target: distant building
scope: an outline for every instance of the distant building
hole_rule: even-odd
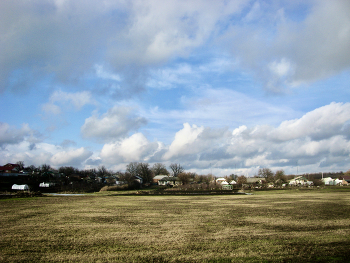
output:
[[[14,184],[13,186],[12,184],[12,190],[19,190],[23,191],[25,190],[29,190],[29,186],[27,184],[21,185]]]
[[[310,181],[304,177],[302,176],[298,176],[294,178],[289,181],[289,185],[296,186],[300,186],[304,185],[309,186],[307,185],[312,185],[313,183],[314,182]]]
[[[153,182],[154,184],[158,184],[159,180],[163,179],[164,178],[169,176],[167,175],[158,175],[153,177]]]
[[[178,177],[165,177],[163,178],[158,181],[158,185],[172,185],[172,186],[176,185],[180,185],[180,179],[179,181]]]
[[[20,166],[17,164],[13,164],[9,163],[3,166],[0,166],[0,173],[19,173]]]

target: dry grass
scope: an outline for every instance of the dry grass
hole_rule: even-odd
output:
[[[208,196],[129,196],[93,195],[85,196],[29,198],[0,200],[0,262],[265,262],[346,262],[350,257],[350,192],[313,192],[260,193],[256,195]]]

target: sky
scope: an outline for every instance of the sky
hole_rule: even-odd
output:
[[[52,167],[71,166],[80,169],[89,169],[104,166],[113,171],[124,171],[129,162],[163,163],[168,169],[171,163],[181,164],[186,171],[221,176],[232,174],[254,176],[260,168],[269,168],[273,171],[284,170],[286,174],[348,171],[350,167],[350,3],[346,0],[252,0],[179,0],[175,1],[157,0],[16,0],[2,0],[0,7],[0,165],[22,161],[27,166],[48,164]]]

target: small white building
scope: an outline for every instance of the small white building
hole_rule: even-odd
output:
[[[29,186],[27,184],[19,185],[16,184],[12,185],[12,190],[19,190],[23,191],[25,190],[29,190]]]
[[[55,183],[47,183],[43,182],[39,184],[39,187],[47,188],[51,187],[55,185]]]

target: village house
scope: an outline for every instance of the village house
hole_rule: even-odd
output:
[[[167,175],[157,175],[153,177],[153,182],[154,184],[158,184],[159,180],[163,179],[164,178],[169,176]]]
[[[343,182],[347,182],[344,184],[349,184],[350,182],[350,175],[344,175],[340,177],[339,178],[339,179],[345,181]]]
[[[179,185],[181,184],[180,179],[179,181],[178,177],[163,177],[162,179],[158,180],[158,185],[168,186],[172,186]]]
[[[9,163],[3,166],[0,166],[0,173],[19,173],[20,171],[19,172],[20,166],[17,164],[13,164]]]
[[[265,183],[265,178],[261,177],[247,177],[247,182],[245,183],[250,184],[256,184],[263,185],[261,184]]]
[[[228,183],[226,179],[227,178],[222,177],[221,178],[217,178],[216,181],[216,183],[218,183],[222,185],[231,185],[236,184],[236,181],[232,180]]]
[[[343,180],[339,179],[334,179],[330,177],[325,177],[327,178],[322,178],[321,181],[326,185],[343,185]]]
[[[294,186],[309,186],[313,184],[313,182],[309,180],[302,176],[298,176],[294,178],[289,181],[289,185]]]

